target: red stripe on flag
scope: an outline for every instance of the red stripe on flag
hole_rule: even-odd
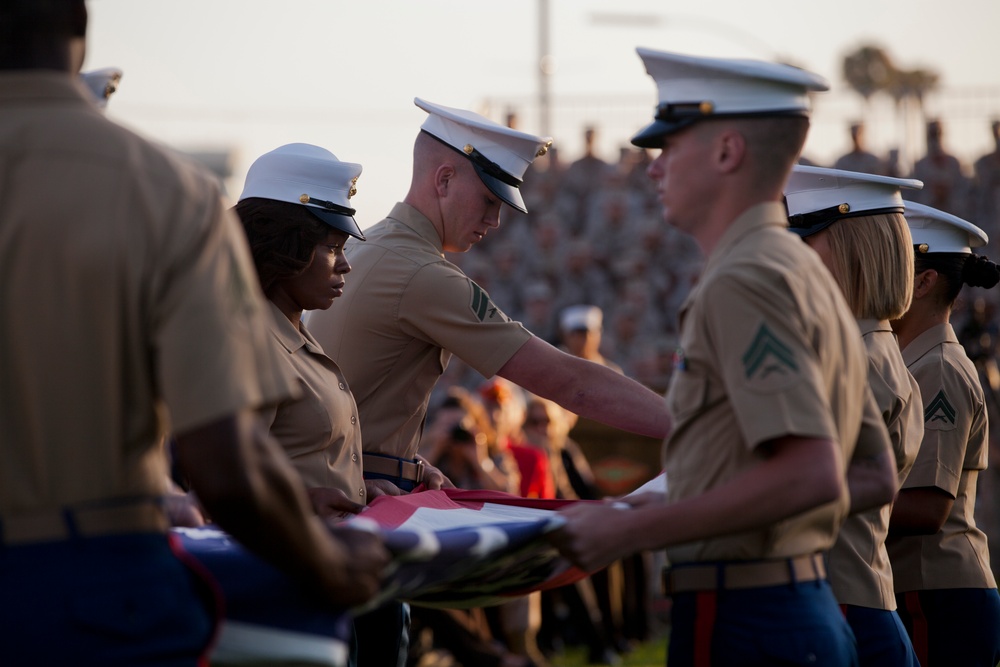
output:
[[[374,520],[381,526],[388,528],[397,528],[405,523],[419,509],[424,508],[446,510],[461,509],[462,506],[448,498],[446,494],[441,491],[427,491],[397,496],[382,496],[375,498],[361,514],[360,516]],[[465,507],[469,509],[477,509],[481,508],[481,504],[477,507]]]
[[[399,496],[381,496],[374,499],[360,516],[373,520],[381,526],[388,528],[399,528],[419,509],[455,510],[459,509],[480,510],[485,503],[491,503],[555,511],[566,505],[576,501],[533,499],[524,498],[503,492],[455,489],[442,489],[442,490],[418,492]]]
[[[574,503],[587,501],[526,498],[499,491],[456,489],[443,489],[442,491],[450,498],[463,503],[477,502],[485,502],[549,510],[554,511]]]

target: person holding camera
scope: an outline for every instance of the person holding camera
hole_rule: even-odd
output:
[[[496,446],[495,432],[483,405],[461,387],[452,387],[433,415],[425,432],[420,451],[427,460],[438,467],[459,489],[484,489],[517,494],[520,486],[520,474],[515,461],[508,450],[499,450]]]

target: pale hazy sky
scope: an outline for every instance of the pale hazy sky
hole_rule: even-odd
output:
[[[365,167],[354,202],[362,228],[377,222],[406,191],[413,138],[426,115],[411,103],[415,95],[442,104],[484,110],[491,99],[496,120],[503,121],[500,101],[533,99],[537,93],[539,0],[353,0],[89,0],[90,24],[87,70],[116,65],[125,72],[120,88],[109,104],[108,115],[149,137],[180,148],[229,148],[237,151],[231,195],[238,196],[245,170],[256,156],[293,140],[321,145]],[[864,43],[880,44],[903,69],[935,69],[948,89],[981,89],[988,93],[977,106],[964,106],[944,142],[967,163],[991,147],[986,118],[1000,115],[1000,0],[841,0],[837,3],[808,0],[707,0],[687,4],[649,0],[550,0],[550,50],[555,67],[550,86],[556,102],[586,98],[640,100],[652,113],[656,89],[635,53],[636,45],[702,55],[783,59],[828,77],[838,97],[830,114],[837,122],[815,125],[805,153],[827,161],[848,147],[842,120],[862,114],[861,102],[846,94],[839,67],[844,54]],[[582,117],[557,115],[550,130],[566,161],[578,156]],[[635,125],[627,131],[601,131],[600,151],[610,161]],[[520,129],[538,132],[538,114],[522,112]],[[947,100],[928,99],[930,114],[948,113]],[[601,105],[593,104],[585,121],[603,125]],[[877,150],[895,138],[876,135],[871,142]],[[639,20],[608,22],[607,14],[629,15]]]

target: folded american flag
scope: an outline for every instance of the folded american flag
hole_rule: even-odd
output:
[[[359,515],[346,521],[344,526],[378,531],[394,557],[381,592],[365,608],[370,608],[387,599],[395,598],[424,606],[455,608],[494,605],[531,592],[564,585],[585,577],[586,573],[570,565],[545,539],[545,535],[563,524],[563,519],[554,511],[572,501],[527,499],[501,492],[446,489],[377,498]]]
[[[564,522],[555,510],[571,501],[527,499],[500,492],[449,489],[376,498],[360,515],[345,522],[334,530],[356,529],[379,532],[393,556],[380,593],[362,608],[350,610],[358,614],[393,598],[425,606],[456,608],[497,604],[532,591],[561,586],[586,577],[586,573],[568,564],[544,537]],[[350,635],[350,613],[336,613],[318,605],[277,569],[253,555],[225,533],[211,526],[203,528],[174,528],[183,548],[215,578],[224,597],[225,613],[212,663],[220,665],[272,660],[300,660],[331,665],[344,664]]]

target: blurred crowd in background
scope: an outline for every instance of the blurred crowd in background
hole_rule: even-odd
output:
[[[555,148],[531,165],[522,188],[529,212],[526,216],[506,209],[501,229],[484,239],[472,253],[448,257],[483,287],[507,315],[522,322],[535,334],[555,344],[560,344],[559,315],[566,307],[587,303],[602,309],[601,351],[630,376],[657,390],[666,390],[676,337],[677,313],[701,268],[701,255],[691,238],[664,225],[655,192],[645,172],[651,156],[638,148],[622,148],[616,162],[607,162],[593,152],[598,128],[585,129],[585,154],[566,163]],[[915,163],[912,173],[899,173],[890,155],[878,156],[866,150],[862,124],[849,126],[855,148],[835,161],[836,168],[920,179],[925,187],[911,195],[914,200],[971,220],[990,234],[991,240],[983,252],[996,262],[1000,257],[1000,120],[990,126],[997,149],[977,160],[970,169],[947,151],[942,122],[935,120],[927,122],[927,153]],[[449,369],[453,381],[468,387],[476,382],[461,367]],[[968,307],[983,294],[968,293],[963,303]],[[983,303],[991,320],[996,303]]]

